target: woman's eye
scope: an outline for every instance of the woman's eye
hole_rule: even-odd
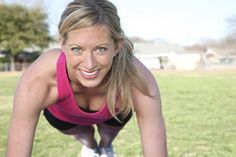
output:
[[[80,55],[78,54],[82,53],[82,49],[78,47],[73,47],[75,48],[71,48],[71,51],[76,55]]]
[[[98,47],[96,50],[97,53],[100,54],[104,54],[107,50],[107,48],[105,47]]]

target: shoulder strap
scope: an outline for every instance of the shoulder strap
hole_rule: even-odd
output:
[[[62,52],[59,57],[58,61],[57,62],[57,75],[56,73],[57,81],[57,85],[59,96],[59,98],[60,100],[68,98],[70,96],[70,92],[69,88],[70,86],[67,74],[66,65],[66,59],[64,53],[65,52]]]

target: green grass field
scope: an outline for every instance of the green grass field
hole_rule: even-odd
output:
[[[210,73],[204,72],[178,73],[154,72],[160,87],[163,106],[163,110],[167,131],[168,152],[170,157],[236,157],[236,72]],[[81,145],[71,137],[65,136],[54,129],[46,122],[43,116],[41,116],[38,126],[34,142],[33,157],[78,157],[80,151]],[[19,74],[8,75],[0,73],[0,156],[4,156],[6,143],[7,133],[12,105],[12,100],[16,83],[19,78]],[[133,118],[120,133],[114,143],[114,146],[117,153],[118,157],[136,157],[141,156],[141,146],[136,122]]]

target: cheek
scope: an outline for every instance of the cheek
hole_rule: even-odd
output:
[[[113,61],[113,57],[111,56],[104,58],[101,60],[101,64],[102,64],[109,67],[112,65]]]
[[[71,67],[73,67],[79,64],[79,62],[80,62],[78,58],[76,58],[73,56],[67,54],[66,56],[66,60],[67,64]]]

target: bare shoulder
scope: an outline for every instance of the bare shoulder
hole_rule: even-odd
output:
[[[150,94],[155,96],[155,95],[159,96],[159,90],[157,82],[154,76],[150,70],[137,58],[135,56],[133,61],[136,68],[139,74],[145,82],[147,85],[149,89]]]
[[[45,80],[50,81],[56,73],[56,65],[58,57],[59,57],[60,51],[59,49],[53,49],[45,52],[28,67],[25,71],[22,76],[22,78],[24,78],[29,81],[29,79],[41,79]]]
[[[57,92],[56,88],[57,84],[56,77],[56,64],[61,51],[60,49],[53,49],[46,52],[45,52],[28,67],[24,72],[18,84],[16,92],[16,98],[19,99],[27,98],[27,96],[22,96],[22,94],[24,94],[32,97],[29,98],[33,98],[37,100],[34,101],[38,101],[40,106],[39,107],[41,108],[46,107],[41,105],[45,105],[47,106],[56,101],[57,96]],[[29,101],[28,99],[27,102]]]
[[[132,97],[134,108],[137,114],[138,115],[143,115],[138,117],[143,117],[144,115],[148,115],[153,112],[155,114],[159,114],[161,106],[161,99],[159,89],[157,82],[155,78],[149,69],[147,69],[143,63],[136,58],[134,58],[134,64],[140,76],[145,82],[149,91],[150,95],[150,96],[144,94],[136,88],[133,88],[132,91]]]
[[[49,50],[41,54],[41,56],[39,56],[39,58],[35,60],[27,70],[42,70],[43,72],[47,72],[47,70],[53,70],[53,68],[56,67],[52,65],[56,65],[57,60],[61,51],[60,49],[53,49]]]
[[[43,53],[28,67],[24,73],[24,74],[28,75],[33,73],[35,77],[37,74],[39,75],[43,73],[53,73],[55,71],[56,65],[57,60],[61,51],[59,50],[61,49],[52,49]]]

